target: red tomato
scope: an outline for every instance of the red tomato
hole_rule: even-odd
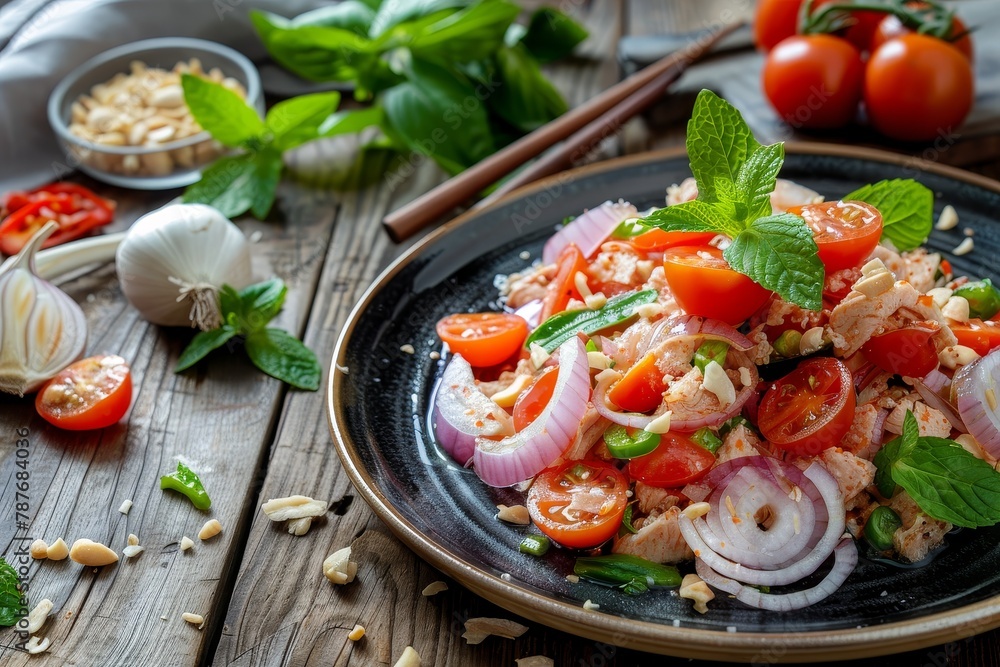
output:
[[[845,125],[855,117],[862,92],[864,66],[859,50],[847,40],[825,34],[789,36],[767,54],[763,71],[763,86],[766,95],[778,115],[794,128],[836,128]]]
[[[471,314],[455,314],[444,318],[437,323],[436,331],[441,340],[448,344],[451,351],[462,355],[473,367],[490,367],[501,363],[518,352],[528,335],[528,326],[524,319],[514,314],[486,312]]]
[[[805,0],[758,0],[753,26],[754,42],[758,48],[764,51],[769,51],[781,41],[798,33],[800,14]],[[812,6],[814,11],[819,7],[835,0],[816,0]]]
[[[633,365],[623,377],[608,391],[608,398],[616,405],[623,410],[631,412],[649,412],[660,405],[666,387],[663,382],[663,373],[657,368],[655,355],[647,354],[640,361]]]
[[[878,210],[864,202],[848,201],[832,201],[789,208],[787,212],[802,216],[813,232],[819,256],[828,273],[858,266],[869,256],[878,243],[882,230],[882,217]]]
[[[711,246],[679,246],[667,250],[664,254],[665,277],[671,291],[678,303],[687,313],[717,319],[735,326],[745,320],[766,302],[771,293],[748,277],[731,269],[719,249]]]
[[[939,39],[919,34],[909,34],[886,42],[872,53],[865,72],[864,83],[864,99],[870,122],[882,134],[895,139],[907,141],[929,141],[941,136],[948,136],[962,123],[972,106],[974,97],[973,71],[970,62],[956,49]]]
[[[970,319],[966,324],[953,323],[948,326],[957,337],[959,344],[966,346],[976,351],[980,356],[984,356],[994,349],[1000,346],[1000,323],[992,321],[984,321],[977,319]]]
[[[586,272],[588,265],[582,253],[575,244],[569,244],[561,253],[557,261],[558,270],[556,276],[548,286],[540,317],[542,322],[553,315],[565,310],[571,298],[582,299],[575,286],[575,277],[578,272]]]
[[[553,394],[558,377],[558,367],[551,367],[542,373],[529,388],[518,396],[513,409],[513,417],[515,430],[520,431],[535,421],[548,404]]]
[[[716,459],[712,453],[690,440],[684,433],[670,432],[661,435],[661,441],[656,450],[647,455],[631,459],[627,467],[629,477],[649,485],[664,488],[679,488],[688,483],[696,481],[705,475],[715,463]]]
[[[862,10],[851,12],[852,25],[845,30],[843,36],[862,52],[874,50],[872,43],[873,37],[880,24],[886,16],[884,12]]]
[[[824,450],[839,444],[851,426],[854,416],[856,399],[850,371],[841,360],[828,357],[808,359],[800,363],[796,369],[770,386],[761,400],[758,416],[758,427],[767,440],[777,447],[798,455],[815,455]]]
[[[929,322],[917,324],[871,337],[861,349],[866,358],[884,371],[895,374],[919,378],[938,367],[938,356],[936,347],[931,338],[941,328],[935,323]]]
[[[888,41],[909,34],[914,34],[913,30],[905,26],[897,16],[890,14],[883,16],[871,35],[869,44],[872,52]],[[953,18],[949,38],[946,42],[958,50],[969,60],[973,60],[973,51],[972,42],[966,26],[957,16]],[[926,6],[925,3],[906,3],[912,7]]]
[[[5,199],[4,206],[9,214],[0,225],[0,252],[9,255],[16,254],[37,231],[50,221],[55,221],[60,227],[42,244],[44,249],[81,237],[93,229],[111,223],[115,204],[98,196],[83,186],[67,183],[56,183],[28,192],[12,192]]]
[[[528,493],[527,505],[532,521],[538,529],[553,540],[564,546],[574,548],[588,548],[598,546],[613,536],[620,527],[627,502],[628,481],[613,465],[597,460],[570,461],[540,474],[535,480]],[[595,497],[600,499],[599,511],[569,510],[574,496],[586,493],[588,506],[596,506]]]
[[[717,234],[713,232],[669,232],[659,229],[654,229],[634,237],[628,241],[635,249],[644,252],[660,252],[668,248],[680,245],[701,245],[709,243]]]
[[[119,421],[127,411],[132,401],[132,381],[129,367],[123,358],[113,355],[100,355],[78,361],[63,370],[41,388],[36,397],[36,411],[47,421],[60,428],[68,430],[87,430],[104,428]]]

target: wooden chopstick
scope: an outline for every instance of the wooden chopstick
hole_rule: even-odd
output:
[[[608,126],[603,120],[604,115],[619,125],[654,101],[653,90],[661,92],[690,65],[701,57],[719,40],[742,24],[734,23],[710,32],[683,49],[678,50],[618,83],[602,93],[522,138],[384,217],[383,224],[392,239],[397,242],[403,241],[426,227],[455,207],[459,206],[490,185],[555,144],[586,128],[579,137],[545,161],[540,170],[547,170],[564,161],[563,153],[573,157],[580,146],[605,132]],[[622,105],[618,112],[611,111],[618,105]],[[640,98],[632,101],[633,96]]]

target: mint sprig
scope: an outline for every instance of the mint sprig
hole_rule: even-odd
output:
[[[288,289],[280,279],[274,278],[238,291],[227,284],[222,287],[219,298],[224,324],[216,329],[199,333],[182,353],[175,367],[176,374],[188,369],[208,355],[236,338],[242,338],[249,358],[261,371],[296,388],[313,391],[318,390],[321,377],[321,370],[315,354],[300,341],[283,329],[265,326],[281,311]]]
[[[657,210],[642,220],[642,224],[670,231],[715,232],[732,237],[732,242],[723,252],[723,256],[733,269],[746,275],[762,286],[777,293],[784,299],[810,310],[820,310],[825,273],[812,232],[801,217],[790,214],[772,215],[770,197],[784,159],[783,143],[760,145],[737,109],[708,90],[702,90],[697,99],[687,130],[687,148],[691,169],[698,186],[698,199]]]
[[[1000,521],[1000,474],[987,463],[976,457],[952,440],[919,435],[918,423],[912,413],[907,410],[901,435],[888,443],[878,452],[873,461],[877,469],[876,484],[884,497],[891,497],[895,492],[897,485],[906,490],[923,512],[934,519],[951,523],[957,526],[975,528],[994,525]]]
[[[853,200],[865,202],[876,208],[882,216],[883,227],[882,238],[890,240],[900,251],[911,250],[923,244],[929,235],[933,226],[933,212],[934,194],[929,188],[911,179],[891,179],[864,186],[844,196],[843,200]]]
[[[25,607],[21,603],[22,594],[20,590],[17,572],[6,560],[0,558],[0,627],[10,627],[17,624],[22,615],[21,610]]]

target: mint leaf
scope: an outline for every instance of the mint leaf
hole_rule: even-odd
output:
[[[690,119],[687,126],[687,150],[692,172],[697,182],[699,192],[698,199],[710,203],[719,201],[717,181],[721,180],[736,183],[741,169],[750,154],[760,147],[748,126],[736,108],[706,88],[699,93]]]
[[[243,307],[239,292],[234,288],[227,284],[223,284],[219,291],[220,311],[224,321],[234,327],[240,328],[240,321],[243,316]]]
[[[371,25],[370,32],[371,37],[378,37],[394,26],[447,10],[454,10],[472,4],[474,0],[383,0]]]
[[[287,287],[281,279],[273,278],[267,281],[252,285],[239,292],[244,325],[243,329],[244,333],[250,333],[262,328],[280,312],[287,294]]]
[[[174,373],[179,373],[191,367],[200,361],[213,351],[221,347],[239,333],[233,326],[227,324],[215,330],[199,332],[184,350],[180,356],[174,369]]]
[[[784,148],[782,143],[762,146],[750,153],[745,162],[740,168],[735,183],[735,189],[741,201],[746,207],[746,219],[752,220],[771,215],[773,210],[770,197],[776,186],[776,180],[784,159]]]
[[[643,225],[659,228],[666,231],[717,232],[734,237],[744,229],[744,225],[738,222],[733,218],[731,208],[728,212],[726,205],[712,204],[696,199],[656,210],[641,220]]]
[[[303,95],[283,101],[273,106],[266,116],[265,125],[273,136],[273,145],[281,151],[290,149],[320,137],[319,129],[323,123],[336,109],[340,100],[340,94],[336,92]]]
[[[214,207],[227,217],[233,218],[249,210],[253,205],[257,195],[255,191],[257,166],[252,155],[244,154],[221,158],[203,171],[201,180],[187,187],[183,195],[183,202],[188,203],[203,203]]]
[[[5,559],[0,559],[0,626],[5,627],[15,626],[22,616],[21,611],[25,605],[21,605],[21,595],[18,576],[14,568]]]
[[[757,219],[735,236],[732,243],[724,251],[724,257],[733,269],[748,276],[764,287],[776,292],[784,299],[809,310],[819,310],[822,306],[822,291],[824,280],[824,267],[817,254],[818,250],[811,231],[800,217],[785,213]]]
[[[904,456],[911,452],[918,443],[920,437],[919,430],[919,426],[912,412],[907,409],[904,419],[901,436],[899,455]]]
[[[350,133],[354,133],[371,126],[380,126],[384,121],[385,116],[383,109],[377,106],[367,108],[334,113],[325,119],[323,123],[319,126],[318,131],[320,137],[327,137]]]
[[[929,235],[933,226],[933,212],[934,194],[929,188],[911,179],[891,179],[864,186],[842,197],[844,201],[853,200],[862,201],[875,207],[881,213],[883,220],[882,238],[887,238],[901,251],[911,250],[922,245]]]
[[[253,189],[251,200],[250,210],[255,218],[262,220],[266,218],[273,205],[281,175],[284,165],[281,152],[271,146],[267,146],[252,157],[254,167],[250,176]]]
[[[313,391],[318,390],[321,377],[321,370],[315,354],[302,343],[288,333],[280,329],[267,328],[250,333],[246,339],[246,349],[251,360],[260,370],[273,377],[298,388]]]
[[[527,29],[520,38],[520,41],[539,62],[544,64],[570,55],[577,45],[586,39],[589,34],[585,28],[564,13],[552,7],[542,7],[532,14]]]
[[[249,140],[262,135],[265,131],[264,123],[253,108],[239,95],[220,84],[189,74],[183,74],[181,78],[185,101],[198,124],[212,135],[214,139],[229,147],[237,147]]]
[[[487,58],[503,45],[504,36],[508,27],[521,12],[518,6],[505,0],[475,3],[451,15],[434,14],[422,19],[400,25],[391,33],[395,46],[407,46],[412,53],[428,58],[466,61]],[[404,30],[407,36],[403,38],[398,34]]]
[[[288,26],[293,27],[315,26],[320,27],[332,27],[347,30],[363,37],[367,36],[370,27],[375,15],[375,10],[364,3],[357,0],[343,0],[334,5],[321,7],[301,14],[288,22]]]
[[[891,499],[895,494],[898,486],[892,475],[893,466],[899,457],[899,452],[902,442],[902,437],[897,437],[887,443],[878,451],[873,459],[873,463],[876,467],[874,482],[880,494],[887,499]]]

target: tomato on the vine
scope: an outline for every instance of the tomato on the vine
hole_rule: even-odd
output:
[[[758,0],[753,24],[754,44],[763,51],[769,51],[786,38],[798,33],[800,14],[805,0]],[[812,6],[814,11],[820,6],[835,0],[816,0]]]
[[[915,33],[912,29],[904,25],[900,18],[890,13],[882,17],[871,35],[869,48],[873,52],[884,43],[901,36]],[[956,15],[952,21],[951,29],[948,35],[943,41],[957,49],[971,61],[973,57],[973,48],[968,28]],[[924,3],[907,3],[911,7],[927,6]]]
[[[527,506],[532,522],[542,533],[563,546],[574,548],[588,548],[598,546],[613,536],[621,525],[627,502],[628,481],[614,465],[598,460],[569,461],[539,474],[528,491]],[[586,503],[573,504],[573,499],[579,495],[586,496]],[[588,509],[578,509],[579,505]]]
[[[665,278],[676,301],[687,313],[720,320],[732,325],[738,325],[762,306],[772,293],[755,282],[751,278],[732,269],[723,257],[723,252],[714,246],[680,246],[668,249],[664,254],[664,272]]]
[[[859,50],[847,40],[827,34],[795,35],[785,39],[768,53],[763,70],[763,83],[764,91],[773,108],[790,126],[811,128],[835,128],[847,124],[856,114],[863,87],[864,65]]]
[[[907,141],[929,141],[939,136],[949,134],[964,120],[972,106],[974,97],[973,71],[969,60],[954,47],[937,38],[919,34],[907,34],[882,44],[871,56],[864,75],[864,98],[870,122],[880,133],[892,138]]]
[[[794,371],[775,382],[768,388],[759,405],[758,426],[765,438],[775,446],[798,455],[815,455],[824,450],[839,444],[853,422],[856,400],[851,372],[843,362],[831,357],[818,357],[801,362]]]
[[[882,216],[876,208],[863,202],[853,201],[830,201],[789,208],[788,212],[802,217],[813,232],[820,259],[829,273],[858,266],[869,256],[878,243],[882,230]]]

